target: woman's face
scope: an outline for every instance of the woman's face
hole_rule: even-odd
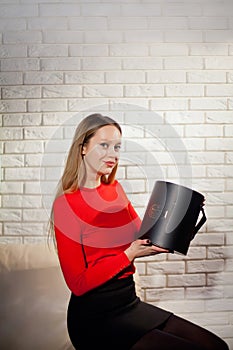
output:
[[[119,130],[115,126],[111,125],[107,125],[100,128],[84,147],[82,153],[87,172],[87,178],[95,178],[102,175],[109,175],[114,167],[117,163],[119,159],[119,154],[121,143],[121,134]]]

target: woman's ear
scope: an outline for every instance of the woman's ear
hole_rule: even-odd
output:
[[[86,145],[85,143],[82,147],[82,151],[81,152],[82,156],[86,155]]]

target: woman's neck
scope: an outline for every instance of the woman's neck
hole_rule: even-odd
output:
[[[86,179],[83,185],[83,187],[90,188],[94,188],[98,187],[101,183],[101,179],[100,177],[97,179]]]

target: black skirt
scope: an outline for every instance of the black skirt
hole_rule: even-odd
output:
[[[125,278],[114,278],[103,285],[81,296],[77,296],[72,293],[69,303],[67,315],[67,323],[70,339],[74,347],[78,350],[88,350],[93,348],[102,349],[113,349],[128,350],[147,332],[162,325],[172,314],[172,313],[149,304],[142,301],[136,296],[135,287],[133,276]]]

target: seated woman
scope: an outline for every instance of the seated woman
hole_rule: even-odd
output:
[[[122,131],[118,123],[112,119],[98,114],[93,114],[83,119],[77,127],[64,170],[59,185],[51,216],[51,230],[55,233],[55,237],[61,268],[68,286],[71,291],[71,295],[68,307],[67,322],[69,336],[74,347],[79,350],[99,349],[144,350],[156,349],[215,350],[227,350],[228,348],[224,341],[210,332],[177,316],[170,312],[144,302],[136,295],[133,277],[135,272],[134,259],[142,257],[169,252],[168,251],[150,244],[148,240],[137,237],[141,222],[138,216],[120,184],[115,178],[120,152]]]

